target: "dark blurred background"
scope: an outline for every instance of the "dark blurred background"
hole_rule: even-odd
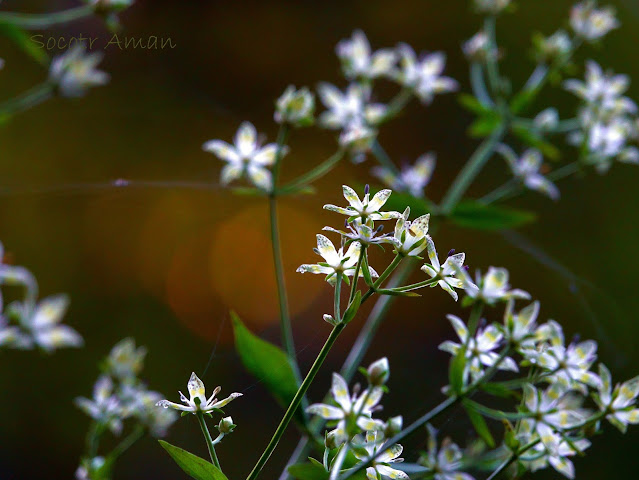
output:
[[[87,348],[46,355],[4,350],[0,355],[0,479],[71,478],[81,454],[88,420],[72,403],[73,397],[90,394],[99,362],[117,340],[130,335],[149,349],[144,376],[151,386],[174,400],[194,369],[211,389],[219,383],[225,392],[240,391],[246,395],[227,408],[239,429],[218,448],[228,478],[241,478],[258,457],[282,413],[258,382],[244,372],[233,349],[228,310],[234,307],[253,330],[271,341],[279,341],[276,300],[265,203],[260,199],[233,196],[229,191],[169,187],[172,181],[216,182],[221,163],[200,148],[211,137],[230,140],[242,120],[250,120],[273,141],[277,130],[272,121],[273,101],[288,84],[313,85],[323,79],[343,86],[333,45],[359,27],[365,31],[375,48],[408,42],[417,50],[442,50],[448,54],[447,73],[467,87],[467,66],[459,47],[480,25],[466,1],[325,1],[227,2],[140,0],[122,15],[125,35],[172,37],[176,49],[108,51],[102,67],[112,75],[112,82],[79,101],[55,100],[19,116],[0,129],[0,237],[13,261],[35,272],[43,295],[67,291],[73,301],[66,321],[84,335]],[[608,363],[619,381],[638,371],[639,297],[633,272],[639,270],[636,187],[639,169],[616,164],[609,174],[561,182],[562,199],[557,205],[534,193],[515,200],[511,204],[539,212],[539,222],[518,232],[525,240],[445,226],[435,236],[441,254],[451,248],[467,252],[471,267],[508,266],[515,286],[528,290],[542,301],[542,317],[562,321],[568,338],[577,333],[600,341],[600,358]],[[413,419],[440,401],[439,387],[446,382],[447,355],[436,350],[439,342],[454,336],[444,314],[460,310],[444,292],[432,290],[419,299],[399,299],[366,358],[368,362],[386,354],[393,369],[384,413]],[[319,195],[282,199],[281,210],[284,257],[300,361],[306,371],[330,330],[320,316],[331,308],[331,289],[317,276],[294,274],[296,266],[313,259],[314,234],[327,224],[337,225],[342,220],[320,209],[325,202],[340,203],[340,183],[369,181],[370,162],[361,166],[345,163],[318,184]],[[471,118],[450,95],[439,97],[428,109],[414,103],[403,117],[383,130],[380,141],[396,162],[411,161],[431,149],[438,154],[437,170],[427,193],[437,200],[477,144],[464,135]],[[500,20],[497,33],[506,53],[503,68],[516,83],[526,79],[533,65],[528,54],[532,31],[548,34],[567,23],[569,0],[522,1],[517,12]],[[639,466],[636,429],[625,436],[608,427],[605,439],[596,438],[586,458],[575,460],[579,478],[633,477]],[[639,3],[614,1],[624,28],[612,33],[601,50],[583,50],[576,63],[594,55],[603,65],[639,78],[636,55]],[[146,438],[125,454],[114,473],[117,480],[185,477],[153,440]],[[282,176],[289,179],[323,160],[335,150],[333,135],[312,129],[294,134]],[[41,81],[47,73],[2,38],[0,55],[7,62],[0,76],[3,100]],[[309,394],[317,401],[328,388],[330,372],[340,366],[365,315],[361,314],[340,340]],[[187,417],[173,426],[168,441],[206,456],[197,423]],[[78,5],[73,1],[6,0],[1,9],[29,12],[53,11]],[[470,194],[484,194],[507,179],[503,161],[494,159],[473,187]],[[98,20],[87,20],[41,34],[111,37]],[[297,441],[291,427],[263,477],[275,478]],[[464,415],[459,411],[437,423],[463,445],[472,434],[467,424],[452,428]],[[558,89],[535,107],[559,106],[567,117],[573,100]],[[405,457],[411,462],[425,445],[425,435],[406,444]],[[117,178],[160,182],[154,186],[108,187]],[[520,248],[529,243],[536,246],[536,256]],[[553,470],[538,477],[559,478]],[[637,83],[629,94],[639,98]]]

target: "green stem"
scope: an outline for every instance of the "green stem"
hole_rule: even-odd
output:
[[[364,356],[371,344],[373,339],[392,303],[396,297],[384,296],[378,299],[358,335],[340,371],[340,373],[347,383],[351,381],[363,359]],[[395,273],[389,282],[388,288],[393,288],[402,283],[410,274],[415,262],[411,261],[406,261]]]
[[[280,314],[280,328],[282,341],[294,374],[298,387],[301,383],[301,375],[297,361],[294,340],[291,323],[281,249],[281,242],[279,232],[279,226],[277,210],[277,187],[283,154],[284,146],[289,132],[289,128],[286,124],[282,124],[279,131],[277,141],[277,149],[274,164],[272,171],[272,189],[269,195],[269,206],[270,228],[271,244],[276,280]]]
[[[334,327],[312,366],[293,399],[271,439],[269,443],[256,464],[248,476],[246,480],[255,480],[270,457],[277,446],[280,440],[292,418],[302,399],[314,379],[335,342],[346,325],[341,323]],[[341,282],[339,277],[336,287],[336,292]]]
[[[44,82],[13,98],[8,100],[0,104],[0,115],[12,115],[27,110],[36,106],[51,98],[53,95],[54,89],[52,84],[48,82]]]
[[[361,246],[360,252],[354,275],[350,293],[349,298],[349,304],[354,299],[357,289],[357,285],[359,277],[359,273],[362,267],[362,263],[366,254],[366,246]]]
[[[560,168],[549,173],[546,177],[548,180],[555,181],[559,180],[578,172],[581,168],[580,162],[577,161],[570,163],[561,167]]]
[[[392,290],[399,292],[407,292],[425,287],[434,285],[440,281],[440,279],[437,275],[436,277],[426,280],[413,284],[405,286],[395,288]]]
[[[278,194],[290,194],[305,187],[329,173],[339,162],[344,157],[345,151],[340,149],[326,160],[308,172],[302,175],[288,184],[278,189]]]
[[[401,172],[392,161],[387,153],[383,148],[377,139],[375,139],[371,147],[371,152],[381,165],[392,172],[393,174],[397,175]]]
[[[396,255],[391,263],[375,282],[373,286],[369,289],[367,293],[362,296],[361,303],[364,303],[375,291],[390,275],[399,265],[404,257],[400,255]]]
[[[112,464],[126,451],[134,444],[140,439],[144,436],[145,429],[142,425],[138,424],[131,433],[122,440],[109,454],[106,459],[106,463]]]
[[[204,416],[202,412],[198,410],[196,415],[198,419],[202,432],[205,438],[211,459],[214,465],[221,471],[221,467],[216,453],[213,441],[205,421]]]
[[[441,205],[442,214],[450,214],[474,180],[494,152],[496,146],[503,138],[507,129],[506,125],[503,123],[495,129],[492,135],[485,140],[477,149],[466,164],[459,173],[444,196]]]
[[[10,24],[28,30],[43,30],[62,25],[84,18],[88,17],[94,14],[94,7],[91,5],[85,5],[62,11],[42,14],[31,14],[11,12],[6,12],[0,13],[0,24]]]
[[[335,459],[330,473],[329,480],[336,480],[338,477],[343,465],[350,447],[350,443],[347,441],[342,447]]]
[[[496,477],[518,459],[523,454],[530,449],[534,447],[542,441],[538,439],[531,442],[520,448],[515,452],[506,460],[494,471],[491,474],[486,480],[492,480]]]
[[[514,192],[521,189],[521,184],[516,178],[511,178],[511,179],[479,199],[478,202],[482,204],[487,205],[491,204],[508,197]]]
[[[493,107],[494,103],[490,97],[486,88],[483,73],[483,68],[481,64],[473,61],[470,66],[470,74],[471,86],[473,93],[483,106],[489,107]]]
[[[502,88],[497,56],[492,54],[488,56],[486,64],[489,82],[491,89],[496,97],[500,97]],[[497,52],[496,31],[496,16],[487,16],[484,22],[484,31],[488,38],[489,44],[487,48],[489,52]]]
[[[380,119],[379,124],[384,123],[391,120],[397,116],[405,107],[413,96],[412,89],[408,88],[403,88],[396,96],[391,99],[387,105],[386,111],[382,118]]]

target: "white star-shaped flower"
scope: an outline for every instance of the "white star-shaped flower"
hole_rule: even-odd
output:
[[[358,433],[363,432],[383,429],[384,423],[371,417],[374,409],[379,403],[383,395],[383,388],[375,387],[363,390],[359,395],[350,395],[347,383],[339,374],[333,373],[331,395],[338,406],[320,403],[311,405],[307,408],[307,412],[321,417],[327,420],[333,420],[338,422],[332,434],[337,443],[343,443]]]
[[[324,209],[342,214],[350,217],[354,220],[359,218],[363,224],[370,220],[376,221],[379,220],[388,220],[401,217],[400,212],[381,212],[380,210],[384,205],[392,193],[390,189],[385,189],[378,192],[370,200],[370,194],[366,187],[364,198],[360,200],[356,192],[349,186],[343,185],[343,193],[344,197],[350,205],[346,207],[340,207],[330,204],[324,205]]]
[[[262,146],[258,140],[257,132],[253,124],[249,122],[242,122],[235,136],[233,146],[221,140],[210,140],[203,145],[203,149],[215,155],[222,160],[227,162],[221,173],[221,184],[226,185],[245,174],[252,183],[259,188],[268,191],[272,188],[272,176],[268,168],[274,164],[278,150],[278,144],[272,143]],[[285,155],[288,149],[283,146],[280,155]]]
[[[306,273],[323,274],[327,275],[326,280],[333,285],[336,283],[336,274],[341,274],[345,276],[354,276],[362,245],[358,242],[352,242],[346,252],[343,251],[343,247],[337,250],[331,241],[323,235],[317,233],[317,247],[316,252],[326,260],[317,264],[304,264],[297,268],[297,273]],[[369,266],[371,277],[378,277],[377,272]],[[363,276],[363,272],[359,271],[359,277]]]
[[[398,51],[401,57],[400,64],[401,70],[397,77],[398,81],[403,85],[413,89],[414,93],[425,103],[430,103],[435,94],[450,92],[454,91],[458,89],[458,84],[454,79],[447,77],[441,75],[445,65],[445,55],[440,52],[425,55],[422,59],[418,59],[413,49],[408,44],[402,44],[398,46]]]
[[[355,79],[359,77],[368,79],[372,79],[384,76],[389,76],[393,73],[398,54],[392,49],[381,49],[372,53],[370,44],[364,33],[360,30],[356,30],[350,39],[346,39],[339,42],[336,48],[336,52],[341,61],[343,71],[346,77],[350,79]]]
[[[467,282],[459,278],[462,271],[465,259],[465,253],[460,253],[449,255],[443,264],[440,264],[434,242],[431,237],[426,235],[428,257],[431,263],[422,266],[421,270],[433,278],[438,280],[437,284],[448,293],[452,296],[456,302],[458,299],[458,295],[454,288],[464,288]]]
[[[161,400],[155,405],[165,408],[172,408],[178,410],[195,414],[198,412],[208,413],[221,408],[242,395],[241,393],[234,393],[222,400],[217,400],[216,395],[222,390],[219,386],[215,388],[212,395],[207,399],[205,393],[205,386],[195,373],[192,373],[187,386],[190,396],[188,399],[179,391],[180,398],[184,405],[171,402],[167,400]]]

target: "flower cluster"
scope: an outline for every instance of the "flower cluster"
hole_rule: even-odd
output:
[[[155,404],[163,397],[160,393],[148,389],[138,376],[142,369],[146,351],[145,347],[136,347],[134,340],[130,338],[126,338],[117,343],[103,363],[103,372],[97,380],[94,386],[92,398],[80,397],[76,399],[76,405],[99,425],[108,428],[113,434],[118,435],[122,434],[124,420],[133,419],[143,426],[155,437],[161,437],[165,435],[167,430],[176,419],[176,415],[156,409]]]
[[[426,214],[410,221],[410,208],[406,208],[402,214],[395,211],[380,211],[391,195],[392,190],[386,189],[377,192],[371,199],[368,185],[362,200],[351,187],[343,185],[343,194],[349,205],[345,207],[327,204],[324,209],[348,216],[346,223],[350,233],[329,227],[323,229],[341,234],[343,245],[338,251],[332,242],[323,235],[317,235],[317,247],[314,251],[325,260],[316,264],[303,264],[296,270],[301,273],[325,274],[328,282],[334,285],[338,276],[348,282],[348,277],[363,277],[368,281],[379,276],[375,269],[369,266],[366,252],[366,248],[371,245],[391,244],[398,259],[409,256],[416,257],[426,248],[430,262],[423,265],[422,270],[429,275],[430,280],[414,285],[402,287],[397,291],[407,291],[426,286],[439,286],[457,300],[458,296],[455,290],[470,285],[477,288],[467,277],[464,268],[465,254],[451,251],[442,265],[439,260],[433,239],[428,234],[430,215]],[[375,227],[375,221],[396,220],[393,235],[377,235],[382,227]],[[349,245],[345,253],[344,248]]]
[[[585,82],[573,79],[564,82],[564,87],[584,101],[578,116],[581,128],[570,136],[569,140],[576,145],[585,146],[589,154],[588,163],[594,164],[597,170],[602,173],[608,171],[614,159],[624,163],[639,164],[639,150],[635,145],[639,136],[639,128],[637,124],[637,106],[630,98],[623,96],[629,85],[629,78],[625,75],[615,75],[609,72],[605,73],[595,61],[589,61],[586,66]]]
[[[455,356],[456,367],[463,365],[459,377],[462,385],[445,387],[444,391],[450,395],[462,395],[488,382],[493,386],[502,385],[506,391],[520,389],[524,401],[516,413],[494,411],[475,402],[465,405],[477,414],[493,418],[517,418],[517,423],[508,427],[503,444],[497,451],[515,452],[521,465],[533,471],[550,466],[569,478],[574,478],[574,466],[569,457],[579,454],[591,445],[588,437],[600,429],[600,420],[604,418],[623,432],[629,423],[639,423],[639,409],[635,406],[639,395],[639,376],[613,388],[610,373],[601,363],[597,372],[593,371],[596,360],[597,343],[589,340],[566,343],[562,327],[554,320],[538,324],[539,302],[534,302],[519,311],[514,308],[515,298],[530,298],[527,294],[513,295],[507,284],[508,273],[501,269],[491,269],[487,279],[478,278],[478,284],[485,289],[486,280],[500,284],[494,291],[501,292],[495,297],[477,294],[477,289],[466,289],[476,303],[481,297],[483,305],[494,305],[496,299],[508,301],[503,323],[470,322],[467,326],[459,317],[448,316],[461,342],[446,341],[439,348]],[[500,371],[517,372],[521,380],[498,382],[493,377]],[[436,461],[434,454],[429,454],[426,465],[434,465]],[[461,455],[456,453],[449,458],[461,459]]]
[[[3,263],[4,251],[0,243],[0,286],[18,286],[24,290],[24,295],[22,300],[13,301],[4,308],[2,295],[0,291],[0,347],[23,349],[29,349],[38,348],[46,352],[53,352],[56,348],[75,347],[83,346],[83,339],[74,329],[61,323],[68,307],[68,298],[64,295],[56,295],[37,301],[38,287],[35,277],[24,267],[8,265]]]
[[[105,470],[110,469],[117,453],[112,453],[105,456],[97,456],[97,448],[103,433],[106,429],[116,436],[122,436],[126,423],[131,423],[131,439],[145,431],[154,437],[163,437],[177,418],[174,412],[159,410],[154,406],[163,397],[159,392],[148,389],[146,385],[139,377],[146,354],[145,347],[136,347],[134,340],[127,337],[116,344],[102,364],[102,372],[95,383],[91,398],[79,397],[75,399],[75,405],[93,420],[90,437],[91,450],[87,452],[76,472],[76,480],[103,478],[110,477]]]
[[[368,386],[362,392],[357,384],[351,394],[345,380],[341,375],[334,373],[330,394],[335,405],[321,403],[308,406],[308,412],[331,422],[334,428],[326,433],[326,450],[340,449],[331,465],[327,464],[325,455],[325,469],[331,471],[333,476],[341,471],[346,453],[351,450],[359,461],[366,462],[372,459],[367,470],[367,478],[386,478],[397,479],[408,478],[405,472],[394,468],[394,464],[403,462],[400,456],[404,448],[398,444],[383,447],[387,439],[401,430],[403,422],[401,416],[392,417],[386,422],[372,418],[373,413],[381,409],[380,402],[386,389],[385,385],[389,378],[390,372],[388,359],[383,358],[374,362],[364,371],[368,381]]]

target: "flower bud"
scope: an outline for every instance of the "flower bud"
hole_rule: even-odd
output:
[[[400,414],[400,416],[390,417],[386,423],[385,422],[384,434],[386,438],[392,438],[402,430],[403,422],[403,418]]]
[[[553,108],[548,108],[539,113],[534,119],[534,124],[537,129],[544,131],[548,131],[553,130],[557,127],[559,120],[559,116],[557,110]]]
[[[487,61],[496,57],[495,53],[495,49],[491,48],[488,36],[482,31],[480,31],[464,43],[462,47],[463,53],[469,60],[482,63]]]
[[[234,424],[231,416],[229,416],[221,419],[217,427],[220,433],[224,434],[228,434],[232,432],[235,429],[236,425]]]
[[[289,123],[295,126],[308,126],[312,124],[314,120],[313,118],[315,106],[315,100],[313,94],[305,87],[298,90],[291,84],[276,102],[276,111],[273,117],[277,123]]]
[[[550,36],[546,37],[540,34],[533,37],[533,41],[536,57],[538,61],[551,63],[559,60],[566,59],[571,52],[573,48],[571,39],[567,32],[563,30],[559,30]]]
[[[368,380],[371,386],[381,386],[385,384],[389,378],[390,372],[388,359],[385,357],[374,362],[368,367],[367,372]]]
[[[325,445],[327,449],[331,450],[340,447],[347,439],[345,433],[339,430],[335,429],[326,433],[325,440]]]
[[[510,0],[474,0],[474,7],[478,13],[487,14],[497,14],[501,12],[505,9],[510,5]]]

